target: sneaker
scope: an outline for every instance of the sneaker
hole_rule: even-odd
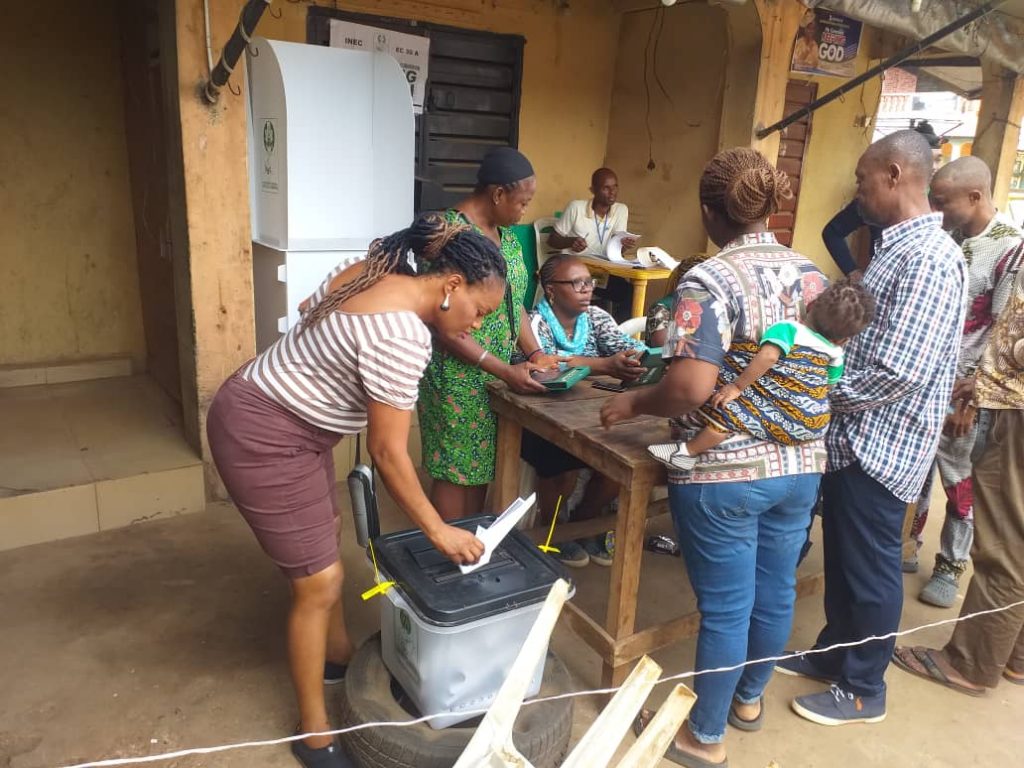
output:
[[[589,538],[582,540],[582,547],[588,556],[590,561],[600,566],[611,567],[613,560],[612,554],[608,552],[605,546],[605,535],[602,534],[595,538]]]
[[[664,443],[651,445],[646,448],[650,456],[668,467],[685,471],[692,470],[698,459],[682,451],[686,443]]]
[[[291,752],[305,768],[355,768],[355,764],[350,760],[341,747],[336,741],[325,747],[314,749],[301,740],[291,742]]]
[[[559,543],[555,545],[560,551],[554,555],[564,565],[571,568],[582,568],[589,564],[590,560],[590,556],[586,550],[575,540]]]
[[[323,679],[324,685],[331,685],[338,684],[344,681],[347,670],[347,665],[334,663],[326,660],[324,667]]]
[[[834,726],[857,723],[881,723],[886,717],[885,693],[869,697],[861,697],[842,689],[839,685],[833,684],[829,691],[795,698],[791,706],[795,713],[812,722],[823,725]]]
[[[921,602],[941,608],[949,608],[953,606],[956,600],[958,589],[958,580],[954,575],[936,570],[920,593],[918,598]]]
[[[818,668],[813,661],[813,656],[803,653],[796,655],[791,655],[796,652],[786,651],[785,653],[789,658],[776,662],[775,671],[782,674],[791,676],[804,677],[830,684],[838,683],[839,677],[829,675]]]
[[[919,560],[918,553],[915,551],[912,555],[902,561],[901,566],[901,571],[906,574],[916,574],[919,570]]]

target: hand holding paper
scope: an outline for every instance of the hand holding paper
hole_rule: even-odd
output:
[[[622,257],[622,251],[624,246],[623,241],[635,241],[639,239],[640,235],[622,231],[613,233],[606,247],[606,256],[607,260],[614,263],[627,264],[633,264]]]
[[[484,545],[484,552],[476,563],[469,565],[459,565],[462,574],[467,574],[490,562],[492,554],[503,540],[534,505],[536,498],[535,492],[525,500],[520,498],[515,501],[487,528],[477,527],[476,536]]]

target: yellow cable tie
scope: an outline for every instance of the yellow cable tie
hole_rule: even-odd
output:
[[[396,582],[392,581],[381,581],[380,573],[377,563],[372,539],[369,544],[369,548],[374,571],[374,577],[375,585],[361,594],[362,601],[367,601],[375,596],[384,594],[394,586]]]
[[[552,547],[551,543],[554,531],[563,498],[561,494],[558,499],[549,531],[546,541],[543,545],[538,545],[538,548],[545,553],[558,553],[561,551],[556,547]]]
[[[363,601],[367,601],[376,596],[385,594],[388,591],[397,583],[393,581],[386,581],[377,584],[369,589],[362,593],[361,597]]]

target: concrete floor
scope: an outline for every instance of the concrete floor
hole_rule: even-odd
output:
[[[201,511],[206,506],[202,462],[182,437],[180,408],[148,376],[122,376],[113,378],[0,388],[0,551],[130,525],[138,521]]]
[[[277,737],[289,734],[296,723],[285,664],[282,623],[287,603],[287,585],[258,549],[247,528],[229,505],[211,505],[208,512],[0,553],[0,603],[4,610],[0,646],[0,768],[38,768],[103,758],[137,756],[190,747]],[[766,728],[759,734],[727,733],[733,768],[891,767],[1024,766],[1024,730],[1021,725],[1024,691],[1005,684],[983,700],[971,699],[893,670],[889,675],[889,718],[881,725],[829,729],[807,723],[788,711],[790,697],[820,688],[814,682],[777,676],[768,691]],[[648,554],[642,586],[642,618],[689,609],[693,602],[677,560]],[[361,556],[349,542],[344,553],[351,570],[345,592],[349,621],[359,641],[376,630],[379,606],[357,599],[372,577]],[[296,765],[285,747],[268,747],[159,763],[184,768]],[[580,689],[599,686],[600,672],[597,658],[560,625],[552,645],[569,666]],[[820,596],[799,602],[792,644],[802,648],[811,644],[822,619]],[[914,599],[924,575],[908,577],[904,628],[955,616],[955,612],[927,608]],[[608,571],[592,566],[580,572],[578,600],[597,605]],[[655,654],[668,673],[692,669],[693,641]],[[597,711],[597,698],[577,699],[575,736],[585,731]],[[947,626],[917,633],[915,642],[940,645],[951,631]],[[939,525],[932,523],[922,562],[930,562]],[[392,515],[385,528],[395,529],[400,523]]]

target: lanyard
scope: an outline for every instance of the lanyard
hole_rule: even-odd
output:
[[[608,233],[610,225],[610,219],[611,209],[609,209],[604,218],[604,226],[602,229],[601,222],[597,216],[595,211],[595,222],[599,243],[603,244]]]

